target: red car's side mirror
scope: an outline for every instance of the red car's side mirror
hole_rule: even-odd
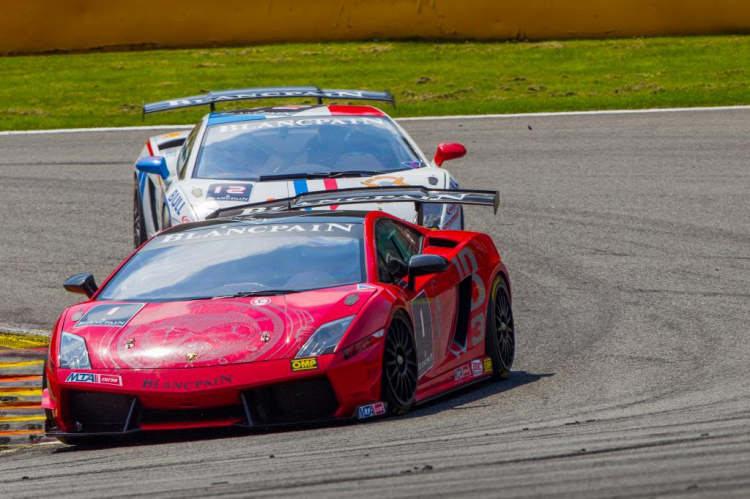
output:
[[[444,161],[456,159],[463,157],[467,151],[463,145],[456,143],[440,143],[438,146],[434,159],[434,161],[437,166],[442,166]]]

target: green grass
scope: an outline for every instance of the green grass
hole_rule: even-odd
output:
[[[750,104],[750,36],[702,37],[569,41],[530,43],[466,43],[390,42],[274,45],[243,48],[198,49],[8,57],[0,58],[0,130],[141,125],[141,103],[204,93],[209,90],[262,86],[315,84],[322,87],[388,89],[395,93],[398,108],[386,110],[394,116],[411,116],[667,107],[706,106]],[[204,108],[148,116],[146,124],[193,123],[206,112]]]

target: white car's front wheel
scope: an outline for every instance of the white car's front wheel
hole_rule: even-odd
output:
[[[134,244],[136,248],[143,244],[147,239],[145,224],[140,196],[137,183],[135,183],[134,190],[133,226]]]

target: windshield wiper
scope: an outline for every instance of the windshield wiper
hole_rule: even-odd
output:
[[[383,173],[377,171],[359,170],[351,170],[347,171],[341,171],[321,173],[297,173],[274,175],[263,175],[258,177],[258,181],[279,180],[302,179],[336,178],[347,177],[371,176]]]
[[[263,289],[265,290],[244,291],[229,295],[214,296],[213,299],[230,298],[250,297],[255,296],[272,296],[289,294],[296,293],[300,292],[300,290],[288,289],[279,290],[271,289]]]

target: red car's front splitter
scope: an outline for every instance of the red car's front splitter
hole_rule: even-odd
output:
[[[199,368],[131,370],[81,370],[52,369],[47,371],[48,387],[44,392],[43,406],[48,412],[47,434],[51,436],[86,436],[121,435],[132,432],[232,426],[236,425],[255,427],[355,418],[357,407],[380,401],[381,349],[376,348],[347,362],[334,354],[309,359],[279,360]]]

